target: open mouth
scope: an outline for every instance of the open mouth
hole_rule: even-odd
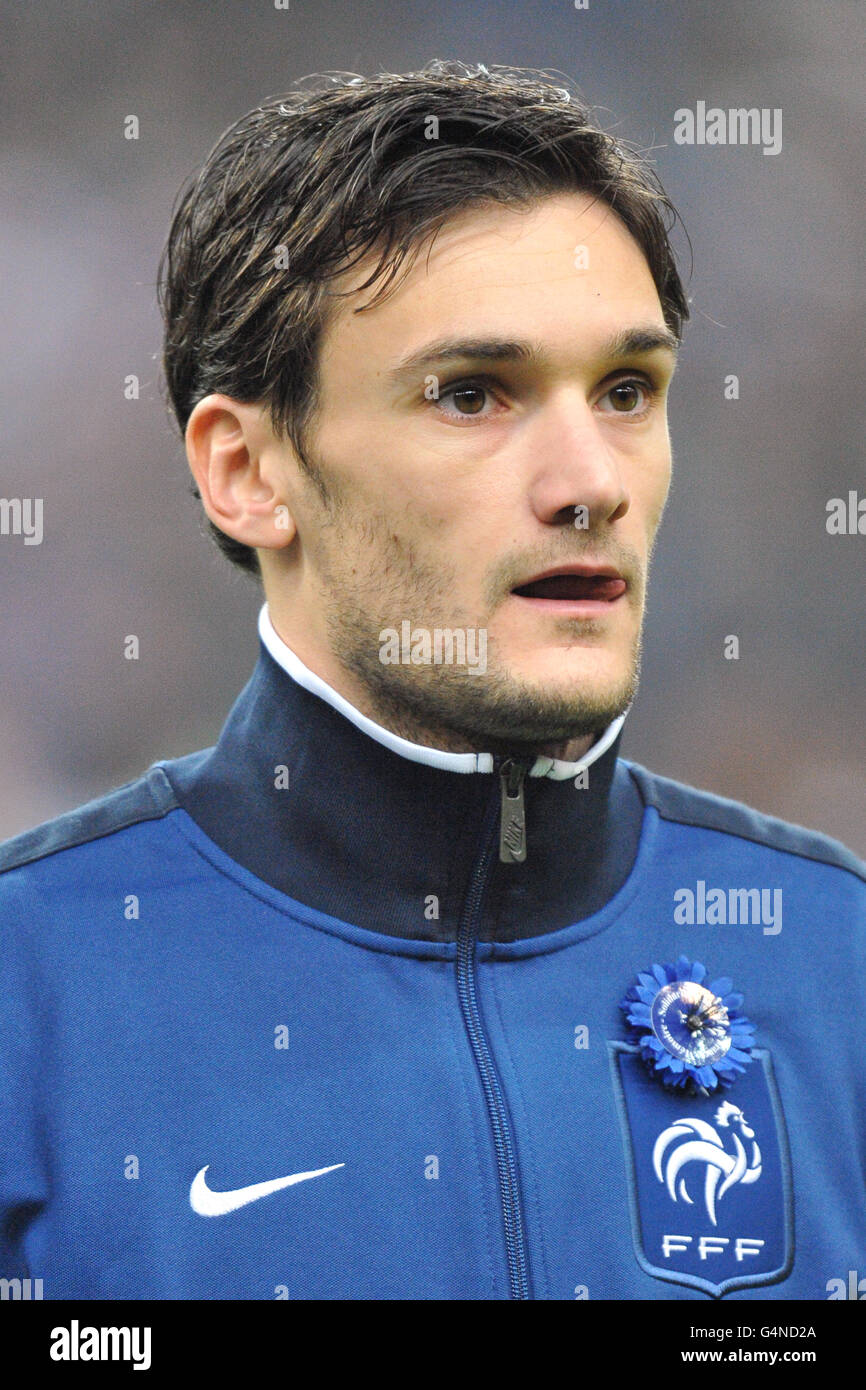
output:
[[[512,593],[523,598],[569,601],[574,602],[588,601],[612,603],[626,591],[627,583],[621,576],[609,573],[589,572],[585,573],[562,572],[541,577],[515,588]]]

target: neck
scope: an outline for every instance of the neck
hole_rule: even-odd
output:
[[[444,752],[471,754],[486,750],[493,754],[546,757],[563,762],[577,762],[596,743],[599,730],[549,741],[471,733],[433,716],[427,708],[422,713],[401,697],[398,691],[367,681],[341,663],[333,652],[312,651],[302,641],[288,640],[282,618],[266,602],[260,611],[259,628],[261,638],[275,660],[297,678],[297,672],[287,660],[300,666],[320,683],[315,693],[324,694],[326,689],[339,697],[367,719],[404,741]]]
[[[466,892],[486,840],[485,827],[501,805],[502,791],[498,761],[491,752],[452,752],[411,742],[373,722],[310,670],[262,622],[263,645],[255,673],[233,708],[216,747],[166,765],[180,805],[218,847],[249,873],[299,903],[357,927],[406,939],[455,941]],[[485,939],[514,940],[574,924],[600,911],[629,876],[639,841],[644,808],[634,779],[617,755],[623,717],[618,718],[576,764],[538,755],[524,779],[526,862],[496,862],[488,885]],[[437,913],[428,911],[432,894]]]

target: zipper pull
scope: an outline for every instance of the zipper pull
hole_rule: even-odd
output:
[[[501,794],[500,841],[499,860],[504,863],[525,862],[527,852],[526,845],[525,810],[523,786],[528,765],[514,758],[508,758],[500,767]]]

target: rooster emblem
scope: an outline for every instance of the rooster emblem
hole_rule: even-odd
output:
[[[736,1183],[749,1184],[758,1180],[762,1170],[761,1152],[742,1110],[726,1099],[719,1107],[714,1116],[716,1128],[702,1119],[690,1117],[677,1121],[659,1135],[653,1148],[653,1167],[658,1180],[664,1184],[672,1200],[676,1202],[680,1198],[690,1206],[694,1203],[681,1172],[690,1163],[705,1165],[704,1198],[710,1222],[716,1226],[716,1204]],[[748,1158],[744,1141],[751,1141],[751,1153]],[[719,1134],[718,1129],[725,1131],[724,1136]]]

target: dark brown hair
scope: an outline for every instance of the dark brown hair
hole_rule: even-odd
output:
[[[626,149],[596,123],[577,89],[536,70],[435,60],[416,72],[365,77],[347,73],[313,74],[287,94],[270,98],[225,131],[188,187],[180,194],[159,266],[159,298],[165,326],[163,366],[170,402],[182,434],[197,401],[213,391],[268,408],[276,437],[291,440],[302,464],[315,474],[304,453],[304,431],[316,409],[318,347],[332,301],[328,282],[378,247],[379,261],[360,289],[382,282],[370,305],[397,284],[401,264],[408,272],[422,243],[456,212],[481,201],[526,205],[547,194],[577,190],[596,195],[613,207],[644,253],[656,286],[666,323],[679,339],[690,310],[668,237],[678,213],[638,151]],[[242,569],[259,574],[256,552],[208,524],[222,551]]]

